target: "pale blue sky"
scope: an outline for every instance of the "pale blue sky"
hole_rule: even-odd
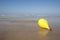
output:
[[[0,16],[1,14],[10,15],[8,16],[13,15],[11,16],[16,15],[27,15],[25,14],[31,15],[29,14],[36,15],[60,15],[60,0],[18,0],[20,1],[16,0],[0,0]]]

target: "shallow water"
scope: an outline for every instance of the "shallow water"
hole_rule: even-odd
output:
[[[3,18],[0,18],[0,40],[60,40],[60,18],[58,17],[48,17],[50,18],[46,17],[48,18],[44,17],[48,20],[50,26],[52,29],[52,31],[50,31],[43,29],[39,28],[39,26],[37,24],[37,20],[22,20],[10,19],[12,18],[9,19],[5,18],[7,19]]]

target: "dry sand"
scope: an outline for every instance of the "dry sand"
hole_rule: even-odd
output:
[[[60,40],[60,25],[59,24],[60,22],[56,22],[58,21],[56,19],[54,23],[51,19],[49,22],[49,24],[52,29],[52,31],[50,31],[43,29],[39,28],[38,24],[37,26],[37,21],[35,20],[20,20],[10,19],[0,18],[0,40]]]

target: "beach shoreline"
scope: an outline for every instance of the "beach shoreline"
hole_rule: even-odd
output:
[[[49,22],[50,27],[51,25],[52,31],[50,31],[43,29],[39,28],[38,24],[37,23],[38,20],[19,20],[12,18],[13,19],[9,18],[4,19],[6,18],[0,18],[0,40],[57,40],[60,39],[59,36],[60,38],[60,31],[59,33],[60,27],[59,23],[60,23],[60,22],[56,22],[58,21],[58,19],[56,20],[52,19],[54,20],[50,19],[52,20],[48,20]],[[43,38],[44,38],[45,39],[43,39]]]

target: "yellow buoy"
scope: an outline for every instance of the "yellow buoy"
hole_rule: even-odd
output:
[[[38,20],[38,24],[40,28],[42,28],[46,29],[51,30],[51,29],[48,24],[48,21],[46,19],[42,18]]]

